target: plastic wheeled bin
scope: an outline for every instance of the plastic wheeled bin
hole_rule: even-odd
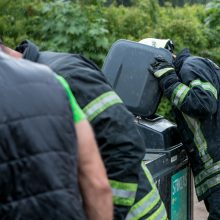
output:
[[[106,58],[102,69],[109,82],[128,108],[136,117],[135,122],[145,142],[146,148],[146,153],[144,158],[144,162],[150,171],[153,177],[161,196],[167,210],[169,220],[193,220],[192,198],[193,192],[191,173],[190,167],[186,153],[180,141],[176,125],[164,118],[155,114],[157,108],[161,97],[161,92],[158,85],[158,81],[152,75],[148,70],[155,57],[159,55],[164,57],[168,62],[172,63],[172,55],[168,50],[161,48],[160,49],[135,42],[126,40],[117,40],[112,46]]]

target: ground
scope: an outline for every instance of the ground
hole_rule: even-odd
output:
[[[197,198],[194,192],[194,220],[207,220],[208,216],[208,213],[207,212],[204,204],[202,200],[202,202],[198,202]],[[195,193],[195,190],[194,191]]]

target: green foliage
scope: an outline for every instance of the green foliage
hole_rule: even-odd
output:
[[[206,8],[207,12],[206,24],[210,26],[211,27],[218,27],[219,29],[220,25],[220,0],[215,0],[211,1],[211,2],[207,4]]]
[[[165,97],[162,97],[162,99],[159,105],[156,113],[163,116],[172,121],[174,121],[174,119],[171,113],[171,104],[169,100]]]
[[[107,37],[109,32],[106,28],[106,21],[103,17],[101,6],[96,4],[97,5],[78,4],[67,1],[64,2],[60,0],[48,4],[44,4],[41,9],[40,22],[43,28],[40,30],[41,38],[41,47],[45,49],[68,52],[81,53],[92,59],[99,64],[103,61],[106,51],[110,47],[109,41]]]
[[[202,49],[207,47],[207,39],[205,35],[203,26],[197,14],[200,12],[202,15],[203,10],[202,6],[186,6],[183,8],[175,8],[171,7],[167,8],[162,8],[160,11],[160,21],[156,28],[153,30],[151,35],[160,38],[171,38],[175,45],[176,52],[180,51],[183,47],[189,47],[192,53],[197,53],[198,49]]]
[[[157,5],[154,0],[139,0],[135,2],[135,6],[127,8],[128,7],[117,7],[113,5],[105,9],[105,18],[107,21],[107,27],[109,31],[110,35],[111,42],[113,42],[120,38],[133,40],[138,41],[140,40],[144,33],[148,33],[151,27],[154,26],[157,21],[157,13],[159,9]]]
[[[106,55],[112,43],[121,38],[137,41],[146,37],[167,38],[172,39],[178,53],[183,47],[188,47],[193,54],[208,57],[220,65],[220,15],[220,0],[214,0],[209,3],[205,9],[205,5],[186,5],[180,8],[174,8],[169,5],[160,8],[156,0],[131,0],[132,6],[129,7],[117,6],[117,0],[52,0],[0,0],[0,35],[9,46],[14,47],[23,39],[29,39],[35,42],[41,49],[66,52],[81,53],[93,60],[100,66],[101,66]],[[171,107],[169,101],[163,98],[158,110],[158,113],[172,119],[170,112]],[[105,2],[116,2],[107,7],[105,6]]]
[[[18,2],[18,0],[2,0],[0,3],[0,36],[4,36],[4,40],[10,44],[11,42],[16,41],[20,34],[21,35],[24,37],[25,37],[25,33],[24,35],[21,30],[22,30],[26,21],[26,13],[24,9],[23,10],[23,5],[24,1],[20,6]],[[15,7],[14,4],[19,5],[18,8]]]

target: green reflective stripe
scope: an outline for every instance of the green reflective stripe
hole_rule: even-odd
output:
[[[111,106],[118,103],[122,103],[122,101],[115,92],[111,91],[103,94],[98,97],[85,106],[83,110],[87,117],[89,121],[91,121],[98,115],[104,111]]]
[[[208,167],[202,171],[196,176],[195,177],[195,185],[197,185],[201,183],[201,182],[210,176],[218,172],[220,172],[220,161],[217,162],[213,164],[212,164]]]
[[[165,220],[167,219],[167,215],[166,210],[163,203],[162,202],[158,210],[149,217],[145,220]]]
[[[79,122],[84,119],[85,119],[85,115],[79,106],[74,97],[68,84],[64,78],[58,75],[56,75],[56,77],[57,79],[64,89],[69,100],[69,101],[71,108],[72,112],[73,120],[75,124]]]
[[[154,206],[160,201],[160,197],[156,187],[153,181],[153,179],[150,173],[146,167],[146,166],[143,161],[141,164],[145,174],[149,182],[151,183],[152,187],[151,191],[134,205],[131,208],[126,218],[126,220],[137,220],[144,216],[151,211]]]
[[[209,165],[213,164],[213,160],[208,153],[207,148],[207,143],[205,139],[201,129],[200,122],[197,120],[190,117],[183,113],[184,118],[188,125],[194,136],[194,142],[199,152],[199,154],[202,160],[206,167],[211,166]]]
[[[160,197],[156,188],[154,187],[149,193],[134,205],[131,208],[126,218],[126,220],[137,220],[144,216],[160,201]]]
[[[126,183],[114,180],[109,180],[109,182],[112,188],[118,189],[127,190],[134,192],[136,192],[137,188],[137,184],[135,183]]]
[[[152,187],[156,185],[155,184],[153,180],[152,176],[146,166],[144,162],[142,161],[141,165],[144,172],[148,180],[152,186]]]
[[[209,82],[200,82],[202,81],[198,79],[196,80],[195,80],[190,83],[190,87],[199,86],[200,86],[205,90],[209,91],[213,94],[216,99],[217,99],[218,95],[217,94],[217,89]]]
[[[187,94],[190,89],[185,85],[181,83],[180,83],[174,90],[172,94],[171,99],[172,103],[176,106],[180,106],[182,103]]]
[[[174,68],[172,68],[168,67],[170,68],[166,68],[156,71],[154,74],[154,76],[157,78],[159,78],[163,75],[171,71],[174,71]]]
[[[130,206],[134,203],[137,189],[137,184],[133,183],[126,183],[114,180],[109,180],[110,185],[111,185],[113,197],[113,203],[117,205]]]
[[[217,175],[207,180],[199,186],[196,187],[196,190],[197,196],[200,196],[205,193],[211,188],[219,184],[220,184],[220,174]]]
[[[131,198],[126,198],[128,199],[117,197],[118,196],[113,196],[113,204],[116,205],[127,206],[131,206],[134,202],[135,199]]]

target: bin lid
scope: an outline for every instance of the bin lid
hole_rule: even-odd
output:
[[[102,69],[108,80],[114,89],[123,101],[130,111],[136,115],[148,117],[155,113],[159,103],[162,94],[159,88],[158,81],[149,71],[150,66],[154,61],[155,56],[162,56],[170,63],[172,63],[172,54],[168,50],[161,48],[157,48],[139,43],[127,40],[118,40],[113,44],[108,53],[104,62]]]

